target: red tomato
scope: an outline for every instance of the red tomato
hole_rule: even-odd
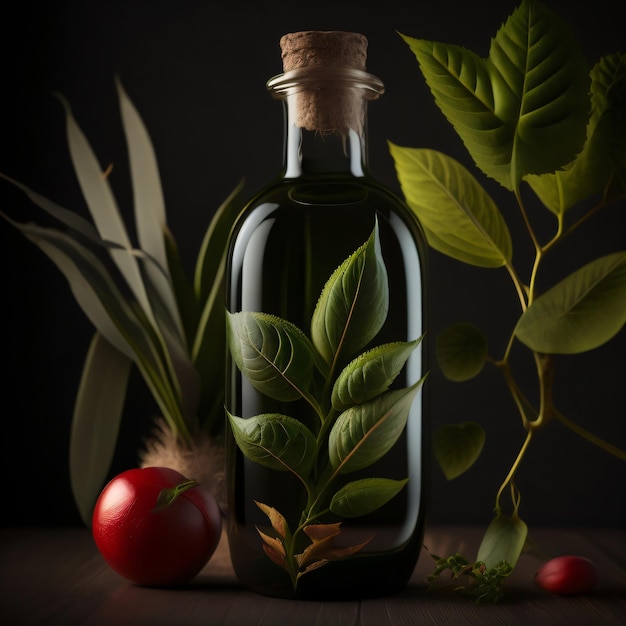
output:
[[[194,481],[189,481],[177,471],[162,466],[124,471],[111,480],[102,491],[95,505],[92,523],[92,532],[96,545],[106,562],[122,576],[138,584],[149,586],[172,586],[189,581],[202,569],[214,552],[221,536],[222,520],[219,508],[214,497]]]
[[[547,591],[558,594],[579,594],[589,592],[597,585],[597,572],[594,563],[585,557],[575,556],[561,556],[549,560],[541,566],[535,575],[535,583]]]

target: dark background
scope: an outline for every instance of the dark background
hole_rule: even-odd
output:
[[[129,0],[125,2],[26,2],[12,5],[12,16],[3,15],[0,36],[2,67],[2,115],[0,125],[0,170],[66,207],[87,214],[67,152],[62,106],[52,95],[56,90],[66,97],[104,167],[115,164],[111,180],[120,207],[130,221],[132,199],[114,81],[118,74],[148,127],[159,162],[170,224],[190,273],[203,234],[215,209],[243,177],[249,194],[275,175],[281,164],[282,110],[264,89],[266,79],[281,71],[278,40],[285,32],[310,29],[342,29],[362,32],[369,37],[368,70],[384,80],[387,94],[369,107],[370,163],[375,176],[399,191],[386,141],[442,150],[471,167],[471,161],[431,98],[413,56],[396,32],[463,45],[486,57],[491,36],[518,4],[512,1],[382,2],[252,2]],[[75,394],[92,329],[73,299],[64,278],[40,252],[4,221],[0,221],[0,280],[2,299],[2,475],[3,525],[72,525],[81,523],[70,492],[67,460],[70,421]],[[487,442],[482,456],[471,471],[448,484],[436,466],[432,467],[430,521],[434,523],[488,523],[497,490],[524,439],[519,417],[497,372],[486,371],[476,380],[458,385],[444,381],[433,361],[430,382],[432,427],[472,419],[486,426]],[[530,524],[623,526],[626,521],[624,494],[626,465],[554,423],[536,439],[520,471],[521,515]],[[587,354],[557,359],[556,401],[562,412],[604,438],[626,449],[626,335],[623,330],[612,342]],[[505,271],[470,268],[432,252],[430,261],[430,338],[454,321],[470,321],[488,332],[495,356],[500,354],[517,315],[516,299]],[[548,0],[544,3],[569,22],[591,61],[626,47],[618,3],[608,0],[580,3]],[[597,256],[624,248],[626,241],[625,205],[609,208],[588,224],[588,232],[569,238],[548,265],[544,280],[555,280]],[[112,475],[134,465],[155,407],[137,375],[132,382]],[[518,263],[527,263],[531,253],[510,194],[477,174],[510,219]],[[6,182],[0,181],[0,208],[20,221],[41,220],[41,213]],[[522,378],[532,391],[534,373],[531,368]]]

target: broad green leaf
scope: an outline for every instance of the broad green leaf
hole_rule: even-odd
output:
[[[572,161],[584,142],[589,103],[587,64],[581,49],[566,23],[540,3],[533,0],[524,0],[492,38],[488,59],[483,59],[473,52],[455,45],[403,37],[417,58],[421,70],[438,106],[458,133],[478,167],[509,190],[515,190],[524,176],[555,171]]]
[[[390,151],[394,161],[401,188],[409,208],[415,213],[423,227],[429,244],[438,251],[460,261],[482,267],[500,267],[510,262],[512,257],[512,246],[510,234],[505,220],[492,199],[469,171],[454,159],[437,151],[402,147],[389,143]]]
[[[487,568],[491,568],[504,561],[514,568],[525,546],[528,532],[527,525],[516,515],[509,517],[499,514],[489,525],[479,548],[476,560],[485,563]]]
[[[69,467],[72,491],[83,522],[87,527],[91,526],[93,508],[106,480],[115,451],[132,362],[129,358],[113,347],[100,333],[96,332],[91,342],[86,358],[76,399],[73,413],[70,440]]]
[[[305,481],[308,476],[316,459],[316,439],[306,426],[297,420],[287,416],[278,414],[264,414],[248,418],[237,417],[227,412],[228,419],[237,445],[245,457],[268,468],[280,471],[290,471]]]
[[[383,261],[378,233],[377,223],[368,241],[343,262],[334,272],[324,287],[322,293],[313,313],[311,325],[311,335],[314,346],[327,364],[332,367],[341,362],[351,359],[377,335],[386,320],[389,304],[389,292],[386,268]]]
[[[76,122],[66,101],[60,98],[65,110],[68,142],[72,161],[82,192],[99,234],[103,240],[114,242],[129,250],[133,248],[129,238],[107,178],[100,167],[96,157],[84,134]],[[111,255],[145,313],[152,320],[151,308],[140,271],[136,259],[125,250],[111,250]]]
[[[446,378],[458,382],[468,380],[477,375],[483,368],[487,354],[487,339],[480,329],[468,323],[457,323],[447,328],[439,334],[436,340],[436,347],[437,359],[441,369]]]
[[[381,507],[394,497],[407,483],[409,479],[399,480],[384,478],[367,478],[348,483],[334,494],[329,507],[332,512],[343,517],[350,518],[359,517],[370,513]]]
[[[410,342],[396,342],[387,344],[374,348],[359,356],[344,368],[334,385],[332,393],[332,404],[334,408],[341,411],[346,409],[353,405],[367,401],[386,391],[396,378],[404,366],[409,357],[422,340],[420,338]]]
[[[329,437],[329,455],[331,466],[340,473],[349,473],[368,467],[384,456],[394,445],[404,430],[413,400],[423,382],[423,378],[409,388],[387,392],[368,402],[354,406],[340,414],[332,428]]]
[[[592,113],[587,129],[587,137],[584,148],[574,161],[562,170],[555,173],[528,177],[527,182],[548,209],[557,215],[562,214],[576,204],[597,194],[605,194],[608,198],[622,196],[626,193],[626,120],[624,113],[626,106],[626,53],[617,53],[602,58],[591,71],[591,99]]]
[[[236,365],[258,391],[276,400],[283,401],[291,401],[307,397],[313,373],[314,353],[309,340],[296,326],[275,316],[262,313],[250,312],[226,313],[229,348]]]
[[[567,277],[536,299],[521,317],[515,329],[515,333],[519,340],[536,352],[559,354],[574,354],[594,349],[612,338],[626,322],[626,252],[617,252],[592,261]]]
[[[454,479],[470,468],[481,454],[485,439],[485,431],[480,425],[474,422],[468,421],[457,425],[445,425],[436,431],[433,438],[433,450],[436,458],[444,474],[448,480]]]

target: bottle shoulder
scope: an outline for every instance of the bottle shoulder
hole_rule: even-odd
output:
[[[340,175],[291,178],[282,178],[271,183],[252,196],[247,202],[241,215],[241,221],[254,217],[265,220],[270,214],[274,217],[287,212],[292,218],[298,215],[335,214],[338,220],[355,211],[364,215],[370,213],[388,214],[396,212],[403,220],[417,223],[417,218],[410,210],[403,199],[392,190],[371,176],[359,177]]]

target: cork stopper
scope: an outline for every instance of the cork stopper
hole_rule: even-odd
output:
[[[365,36],[358,33],[335,31],[303,31],[284,35],[279,42],[282,52],[283,68],[285,72],[306,67],[319,66],[340,66],[360,70],[365,70],[367,50],[367,40]]]
[[[316,72],[317,79],[307,79],[298,93],[295,122],[299,127],[325,135],[337,133],[345,137],[351,128],[361,135],[365,112],[363,99],[356,90],[347,88],[345,73],[356,70],[363,73],[366,67],[367,39],[363,34],[339,31],[302,31],[286,34],[280,40],[284,73],[310,69]]]

